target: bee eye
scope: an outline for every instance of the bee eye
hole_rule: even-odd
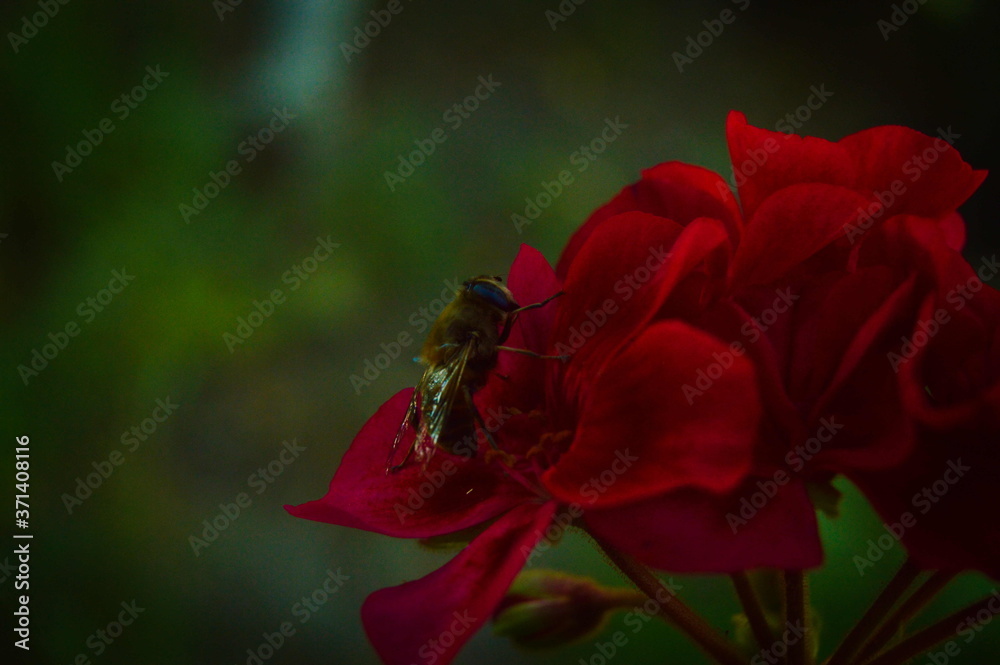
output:
[[[506,293],[504,289],[488,282],[481,281],[472,283],[469,287],[469,291],[479,297],[500,309],[504,311],[510,311],[517,308],[517,306]]]
[[[494,276],[493,278],[497,281],[502,283],[503,281],[502,276]]]

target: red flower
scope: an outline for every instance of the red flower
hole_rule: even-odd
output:
[[[593,399],[585,405],[568,401],[545,380],[547,369],[559,374],[560,363],[501,352],[495,376],[475,398],[488,426],[500,425],[495,438],[516,463],[508,470],[480,444],[480,454],[467,460],[438,450],[426,465],[410,464],[392,475],[384,473],[386,456],[412,393],[404,389],[380,408],[351,444],[322,499],[286,509],[295,516],[407,538],[432,538],[476,527],[482,531],[451,561],[425,578],[373,593],[362,607],[362,620],[373,644],[386,663],[407,663],[434,655],[445,664],[492,613],[540,539],[553,538],[575,517],[610,506],[648,511],[647,502],[664,494],[679,504],[677,516],[662,515],[671,528],[696,529],[698,505],[686,509],[687,492],[699,499],[738,485],[751,465],[751,445],[759,416],[753,372],[746,360],[740,360],[722,382],[718,393],[693,408],[676,408],[674,392],[661,389],[665,378],[683,375],[724,348],[709,336],[679,323],[663,322],[621,353],[612,367],[598,377],[576,377]],[[560,290],[554,272],[539,253],[525,245],[510,270],[509,288],[521,304],[539,302]],[[562,297],[547,306],[523,313],[507,344],[521,348],[544,350]],[[634,523],[622,523],[618,533],[607,528],[611,540],[629,540]],[[739,551],[717,555],[732,568],[743,567]],[[683,553],[689,569],[701,568],[695,557],[702,544]],[[725,402],[740,396],[736,409]]]
[[[635,525],[632,538],[617,543],[647,563],[669,569],[688,569],[690,552],[708,569],[731,570],[715,548],[698,549],[705,542],[732,552],[732,564],[806,566],[819,563],[816,528],[805,485],[828,482],[834,473],[860,474],[895,467],[912,454],[917,432],[886,357],[910,329],[932,282],[907,253],[915,247],[893,230],[915,219],[934,229],[941,250],[961,246],[965,229],[955,210],[979,185],[986,174],[971,170],[947,141],[900,127],[879,127],[833,142],[772,132],[748,126],[742,114],[732,113],[726,128],[743,210],[718,174],[674,161],[654,167],[599,210],[573,235],[557,267],[567,293],[556,332],[556,353],[574,353],[562,381],[577,403],[599,402],[588,390],[589,377],[614,370],[619,349],[632,349],[654,331],[674,326],[658,343],[692,349],[693,334],[724,351],[664,376],[660,387],[675,410],[720,394],[720,384],[741,362],[751,360],[764,416],[756,436],[754,465],[746,480],[725,495],[703,491],[663,494],[642,507],[588,513],[585,520],[596,534],[620,533],[623,524]],[[592,314],[618,306],[623,309],[589,336],[579,334]],[[671,258],[659,271],[642,271],[643,254],[665,250]],[[743,408],[756,394],[750,391],[720,396],[725,411]],[[767,546],[778,539],[791,552],[782,563]],[[570,466],[563,462],[547,476],[553,482]],[[567,452],[567,459],[580,456],[583,446]],[[656,421],[647,410],[644,423]]]
[[[493,612],[555,513],[555,503],[539,495],[530,484],[514,481],[497,463],[489,464],[482,453],[468,460],[439,451],[424,464],[412,463],[389,475],[385,471],[387,454],[406,411],[413,389],[398,392],[365,424],[340,463],[324,498],[287,509],[294,516],[406,538],[430,538],[459,532],[472,527],[485,528],[460,554],[434,573],[418,580],[371,594],[362,608],[363,624],[376,650],[386,663],[409,663],[435,655],[439,663],[447,663]],[[531,443],[507,436],[507,428],[531,427],[526,416],[510,416],[510,406],[485,397],[512,394],[524,414],[539,406],[540,361],[502,354],[496,372],[509,377],[510,387],[490,385],[475,397],[478,407],[491,428],[501,419],[512,419],[500,435],[505,447],[527,450]],[[544,259],[535,251],[524,247],[512,267],[508,286],[520,303],[538,302],[558,291],[558,283]],[[546,334],[553,311],[546,307],[524,313],[507,344],[534,344],[535,350],[544,347],[537,336]],[[409,445],[413,438],[412,430],[401,445]]]

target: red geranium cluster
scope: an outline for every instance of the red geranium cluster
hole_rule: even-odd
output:
[[[422,579],[371,594],[361,612],[369,637],[386,663],[409,663],[432,654],[444,664],[493,612],[534,549],[553,541],[571,523],[648,566],[669,571],[729,573],[762,567],[805,570],[823,559],[812,497],[823,496],[837,473],[855,481],[888,523],[911,517],[902,539],[923,568],[975,568],[1000,579],[1000,535],[989,487],[1000,461],[1000,294],[983,283],[1000,269],[991,256],[971,265],[961,256],[965,228],[956,211],[986,176],[965,163],[947,140],[892,125],[864,131],[837,142],[761,130],[733,112],[726,127],[740,200],[718,174],[676,161],[657,165],[594,213],[570,239],[554,272],[539,252],[524,246],[510,270],[508,287],[522,306],[565,292],[547,306],[522,313],[506,345],[568,357],[563,363],[500,352],[497,374],[474,398],[506,456],[480,454],[467,459],[439,452],[428,461],[385,474],[385,460],[412,393],[406,389],[387,401],[355,438],[322,499],[288,509],[295,516],[407,538],[425,539],[459,533],[470,543],[447,564]]]

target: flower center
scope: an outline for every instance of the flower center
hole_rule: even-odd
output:
[[[563,452],[567,444],[573,437],[573,430],[546,431],[541,434],[537,443],[522,454],[513,453],[498,449],[489,449],[485,455],[485,460],[488,464],[497,463],[508,476],[534,493],[546,499],[550,498],[549,494],[540,483],[538,479],[547,469],[551,467]]]

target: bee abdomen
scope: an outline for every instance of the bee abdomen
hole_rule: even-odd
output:
[[[439,447],[451,453],[467,456],[476,452],[476,442],[475,419],[465,399],[456,399],[453,405],[448,418],[445,422],[436,442]]]

